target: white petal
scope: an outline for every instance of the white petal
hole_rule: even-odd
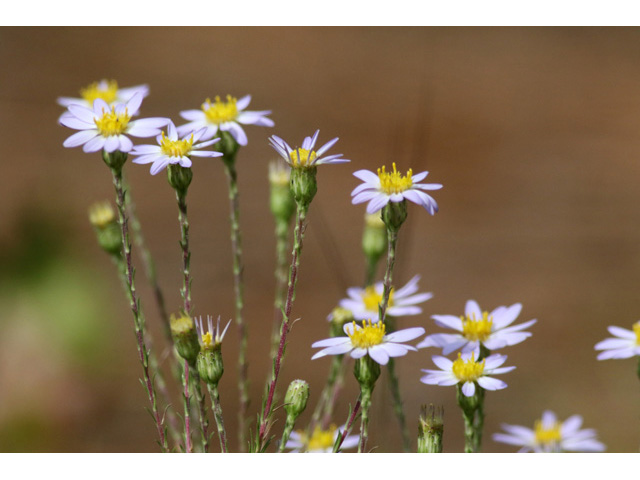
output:
[[[73,134],[64,141],[63,144],[64,147],[69,148],[76,147],[85,143],[89,141],[98,135],[98,130],[84,130]]]
[[[486,390],[493,391],[503,389],[507,387],[506,383],[498,379],[492,378],[493,377],[481,376],[477,381],[480,386]]]
[[[474,382],[470,382],[468,381],[463,384],[463,385],[461,389],[463,394],[468,397],[474,396],[476,388]]]
[[[470,318],[474,318],[478,320],[482,318],[482,311],[478,304],[475,300],[468,300],[465,307],[465,315]]]
[[[446,328],[450,328],[462,332],[463,330],[463,323],[461,319],[457,317],[450,315],[432,315],[431,319],[432,318],[438,326]]]
[[[369,356],[380,365],[386,365],[389,360],[389,356],[385,349],[380,347],[382,345],[377,345],[368,349]]]

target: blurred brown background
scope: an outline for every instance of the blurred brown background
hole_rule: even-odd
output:
[[[55,124],[62,109],[54,102],[58,96],[76,96],[80,88],[102,78],[115,78],[122,87],[148,83],[152,92],[142,105],[143,116],[169,116],[179,123],[178,111],[198,107],[207,96],[252,93],[251,110],[271,109],[276,128],[246,127],[250,142],[238,157],[246,280],[246,315],[250,328],[251,415],[258,410],[264,377],[269,370],[267,335],[271,328],[274,254],[273,223],[268,210],[267,162],[275,156],[266,139],[273,132],[296,144],[319,127],[321,142],[340,135],[337,147],[353,163],[319,168],[319,191],[310,213],[294,316],[302,318],[292,332],[280,384],[302,376],[318,394],[330,361],[310,361],[312,341],[327,337],[325,317],[350,285],[360,284],[365,271],[359,247],[364,206],[350,206],[350,192],[359,182],[351,172],[397,162],[400,169],[430,170],[429,180],[446,186],[434,195],[442,210],[433,218],[414,205],[403,229],[395,279],[399,285],[420,272],[422,289],[435,292],[421,316],[401,320],[403,326],[423,325],[433,334],[432,313],[461,314],[467,299],[475,298],[485,310],[522,301],[521,321],[538,318],[530,339],[505,351],[517,369],[504,377],[510,388],[487,394],[484,451],[515,451],[490,440],[502,422],[532,426],[544,409],[554,409],[562,419],[579,412],[611,451],[637,451],[640,443],[637,366],[635,360],[597,362],[593,347],[611,323],[627,328],[640,317],[640,210],[638,184],[640,173],[640,31],[636,29],[524,28],[5,28],[0,30],[0,122],[3,140],[0,221],[0,451],[156,451],[154,425],[143,409],[148,403],[141,387],[130,313],[112,264],[97,246],[86,214],[91,202],[114,198],[109,173],[98,155],[61,147],[72,131]],[[192,241],[193,297],[197,314],[234,315],[226,181],[216,159],[196,159],[189,199]],[[147,166],[126,165],[143,226],[170,309],[179,309],[180,261],[177,207],[164,175],[150,177]],[[462,423],[453,388],[421,385],[420,368],[433,368],[430,348],[398,360],[407,415],[414,433],[421,403],[445,405],[445,451],[462,450]],[[374,399],[371,443],[383,451],[399,451],[399,434],[382,377]],[[229,431],[233,431],[237,398],[235,379],[236,331],[232,330],[225,343],[226,374],[220,387]],[[138,283],[149,324],[161,343],[152,297],[139,263]],[[358,389],[349,371],[336,422],[342,423]]]

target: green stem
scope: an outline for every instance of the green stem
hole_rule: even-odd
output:
[[[372,388],[361,387],[361,419],[360,440],[358,449],[358,453],[364,453],[366,448],[366,444],[368,439],[369,411],[371,403]]]
[[[462,392],[460,383],[457,386],[457,396],[458,402],[462,410],[465,430],[465,453],[476,453],[480,452],[481,447],[484,419],[484,390],[476,384],[476,389],[475,394],[471,397],[466,397]]]
[[[392,285],[393,272],[395,261],[397,238],[397,231],[389,229],[387,230],[388,240],[388,246],[387,265],[384,278],[384,287],[382,301],[379,308],[379,320],[384,322],[386,317],[386,309],[387,311]]]
[[[280,325],[280,321],[285,303],[287,280],[287,258],[288,240],[290,229],[290,222],[284,221],[280,219],[276,219],[276,227],[275,231],[276,241],[276,257],[275,276],[276,284],[274,300],[274,321],[272,331],[272,340],[270,354],[270,358],[274,357],[277,351],[280,335],[279,329]]]
[[[328,412],[330,419],[330,414],[333,410],[334,401],[332,401],[334,396],[334,388],[342,370],[343,372],[344,355],[337,355],[332,357],[329,374],[325,385],[322,391],[311,418],[307,432],[308,434],[312,433],[316,426],[320,422],[321,418],[326,418]],[[321,423],[323,428],[325,427],[324,422]]]
[[[390,357],[387,367],[389,383],[389,387],[392,395],[393,407],[401,432],[402,436],[403,450],[407,453],[411,451],[411,443],[410,436],[406,421],[400,390],[398,377],[395,370],[395,359]]]
[[[128,229],[128,219],[126,213],[126,193],[123,186],[122,173],[122,168],[111,168],[116,196],[116,202],[121,230],[123,246],[123,254],[127,291],[134,320],[134,327],[139,357],[143,370],[144,383],[151,406],[151,413],[156,423],[161,451],[166,452],[168,448],[164,423],[158,411],[156,392],[149,370],[149,353],[145,342],[144,319],[136,293],[135,282],[135,270],[132,263],[131,248]]]
[[[184,193],[176,190],[176,195],[179,211],[179,220],[181,231],[181,240],[180,244],[182,248],[183,260],[183,284],[180,292],[183,299],[183,310],[186,315],[191,315],[191,284],[190,261],[191,255],[189,245],[189,223],[187,214],[186,191]]]
[[[216,422],[218,435],[220,443],[222,453],[227,453],[227,440],[223,417],[222,409],[219,396],[218,385],[208,385],[208,388],[210,395],[213,407],[214,417]]]
[[[294,427],[295,422],[288,416],[287,418],[278,450],[278,453],[283,453],[286,445],[289,439]]]
[[[236,322],[240,339],[238,362],[238,386],[240,397],[238,413],[239,451],[245,451],[245,443],[246,419],[249,401],[248,388],[248,366],[247,359],[248,337],[246,325],[243,319],[244,293],[242,247],[239,220],[239,195],[237,181],[237,174],[235,166],[235,155],[222,157],[228,182],[230,209],[231,237],[233,264]]]
[[[183,367],[183,387],[184,385],[183,394],[184,411],[185,433],[185,443],[184,441],[185,449],[185,453],[192,453],[193,450],[191,437],[190,416],[190,406],[189,383],[189,370],[190,368],[187,361],[185,359]]]

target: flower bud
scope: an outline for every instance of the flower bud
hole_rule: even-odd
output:
[[[168,183],[181,195],[186,195],[187,190],[192,180],[193,174],[192,169],[183,167],[178,164],[170,164],[167,169],[168,175]]]
[[[443,429],[444,429],[443,420],[444,411],[443,407],[434,407],[431,403],[428,407],[424,405],[419,419],[418,448],[418,453],[442,453],[442,449]]]
[[[299,167],[292,169],[290,182],[291,186],[291,191],[296,204],[304,207],[308,207],[317,192],[317,184],[316,179],[317,167]]]
[[[365,214],[365,225],[362,238],[362,249],[369,263],[376,264],[380,258],[387,250],[387,232],[385,224],[382,219],[380,213],[373,214]]]
[[[339,336],[343,336],[344,334],[343,326],[347,323],[352,323],[355,319],[352,312],[345,308],[339,306],[334,308],[328,318],[331,322],[331,336],[334,337]]]
[[[127,159],[128,155],[126,152],[116,151],[110,153],[105,150],[102,151],[103,160],[111,169],[120,172]]]
[[[366,355],[356,361],[354,367],[354,374],[362,389],[367,389],[372,392],[376,381],[380,375],[380,365],[368,356],[370,355]]]
[[[295,211],[295,202],[291,192],[290,183],[290,178],[291,174],[289,168],[282,162],[272,162],[269,166],[270,198],[270,205],[271,211],[276,219],[287,224],[289,223]]]
[[[172,315],[170,319],[170,328],[176,349],[179,355],[184,359],[193,367],[200,351],[200,347],[196,330],[193,320],[186,313],[179,316]]]
[[[402,224],[406,220],[407,212],[406,200],[402,200],[401,202],[388,202],[382,210],[382,218],[388,230],[395,232],[397,232]]]
[[[202,380],[209,385],[217,385],[221,378],[224,372],[224,368],[220,345],[218,343],[217,348],[211,349],[202,349],[198,355],[196,363],[197,370]]]
[[[94,228],[97,237],[98,243],[103,250],[112,255],[120,255],[122,250],[122,242],[121,231],[113,209],[107,201],[101,203],[97,203],[91,206],[89,210],[89,219]]]
[[[307,382],[303,380],[298,379],[291,382],[286,393],[284,403],[284,408],[287,413],[287,417],[294,421],[305,410],[309,396],[309,386]]]

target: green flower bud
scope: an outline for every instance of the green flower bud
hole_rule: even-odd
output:
[[[369,214],[365,215],[365,226],[363,231],[362,244],[363,251],[369,262],[375,265],[387,249],[387,232],[385,224],[382,220],[380,212],[375,214]]]
[[[426,405],[422,406],[422,411],[419,418],[418,435],[418,453],[442,453],[442,443],[444,426],[443,421],[444,411],[443,407],[434,407],[432,404],[427,407]]]
[[[185,195],[192,180],[193,174],[192,169],[183,167],[178,164],[170,164],[167,169],[169,184],[181,195]]]
[[[386,206],[382,210],[382,218],[388,230],[395,232],[397,232],[402,224],[406,220],[407,212],[406,200],[402,200],[401,202],[388,202]]]
[[[291,382],[286,393],[284,403],[284,408],[287,413],[287,416],[293,421],[305,410],[309,396],[309,386],[306,381],[297,379]]]
[[[221,140],[213,145],[214,149],[223,154],[222,161],[233,161],[238,150],[240,146],[232,135],[227,131],[222,131],[218,130],[218,136]]]
[[[122,250],[122,244],[121,231],[113,209],[109,202],[105,202],[97,203],[91,206],[89,210],[89,219],[95,230],[98,242],[102,249],[111,255],[120,255]]]
[[[367,389],[371,391],[373,390],[376,381],[380,375],[380,365],[367,355],[355,361],[354,372],[355,377],[361,386],[361,389]]]
[[[224,372],[224,368],[220,345],[218,343],[217,348],[210,349],[206,348],[200,351],[197,358],[196,367],[201,379],[206,383],[210,385],[217,385],[221,378]]]
[[[343,326],[347,323],[353,322],[355,319],[351,311],[339,306],[334,308],[330,315],[331,321],[331,337],[339,336],[343,336],[344,334]]]
[[[193,320],[187,314],[183,314],[179,317],[172,315],[170,319],[170,328],[176,349],[179,355],[184,359],[193,367],[200,351],[200,346],[196,329]]]
[[[295,211],[295,203],[290,186],[290,171],[283,162],[274,162],[269,165],[270,197],[270,205],[271,211],[275,218],[283,222],[289,223]]]
[[[126,152],[116,151],[110,153],[103,150],[102,152],[103,160],[112,170],[121,171],[123,166],[127,159],[128,155]]]
[[[291,191],[296,204],[306,207],[308,207],[317,192],[317,186],[316,177],[317,167],[299,167],[292,169],[290,182],[291,186]]]

